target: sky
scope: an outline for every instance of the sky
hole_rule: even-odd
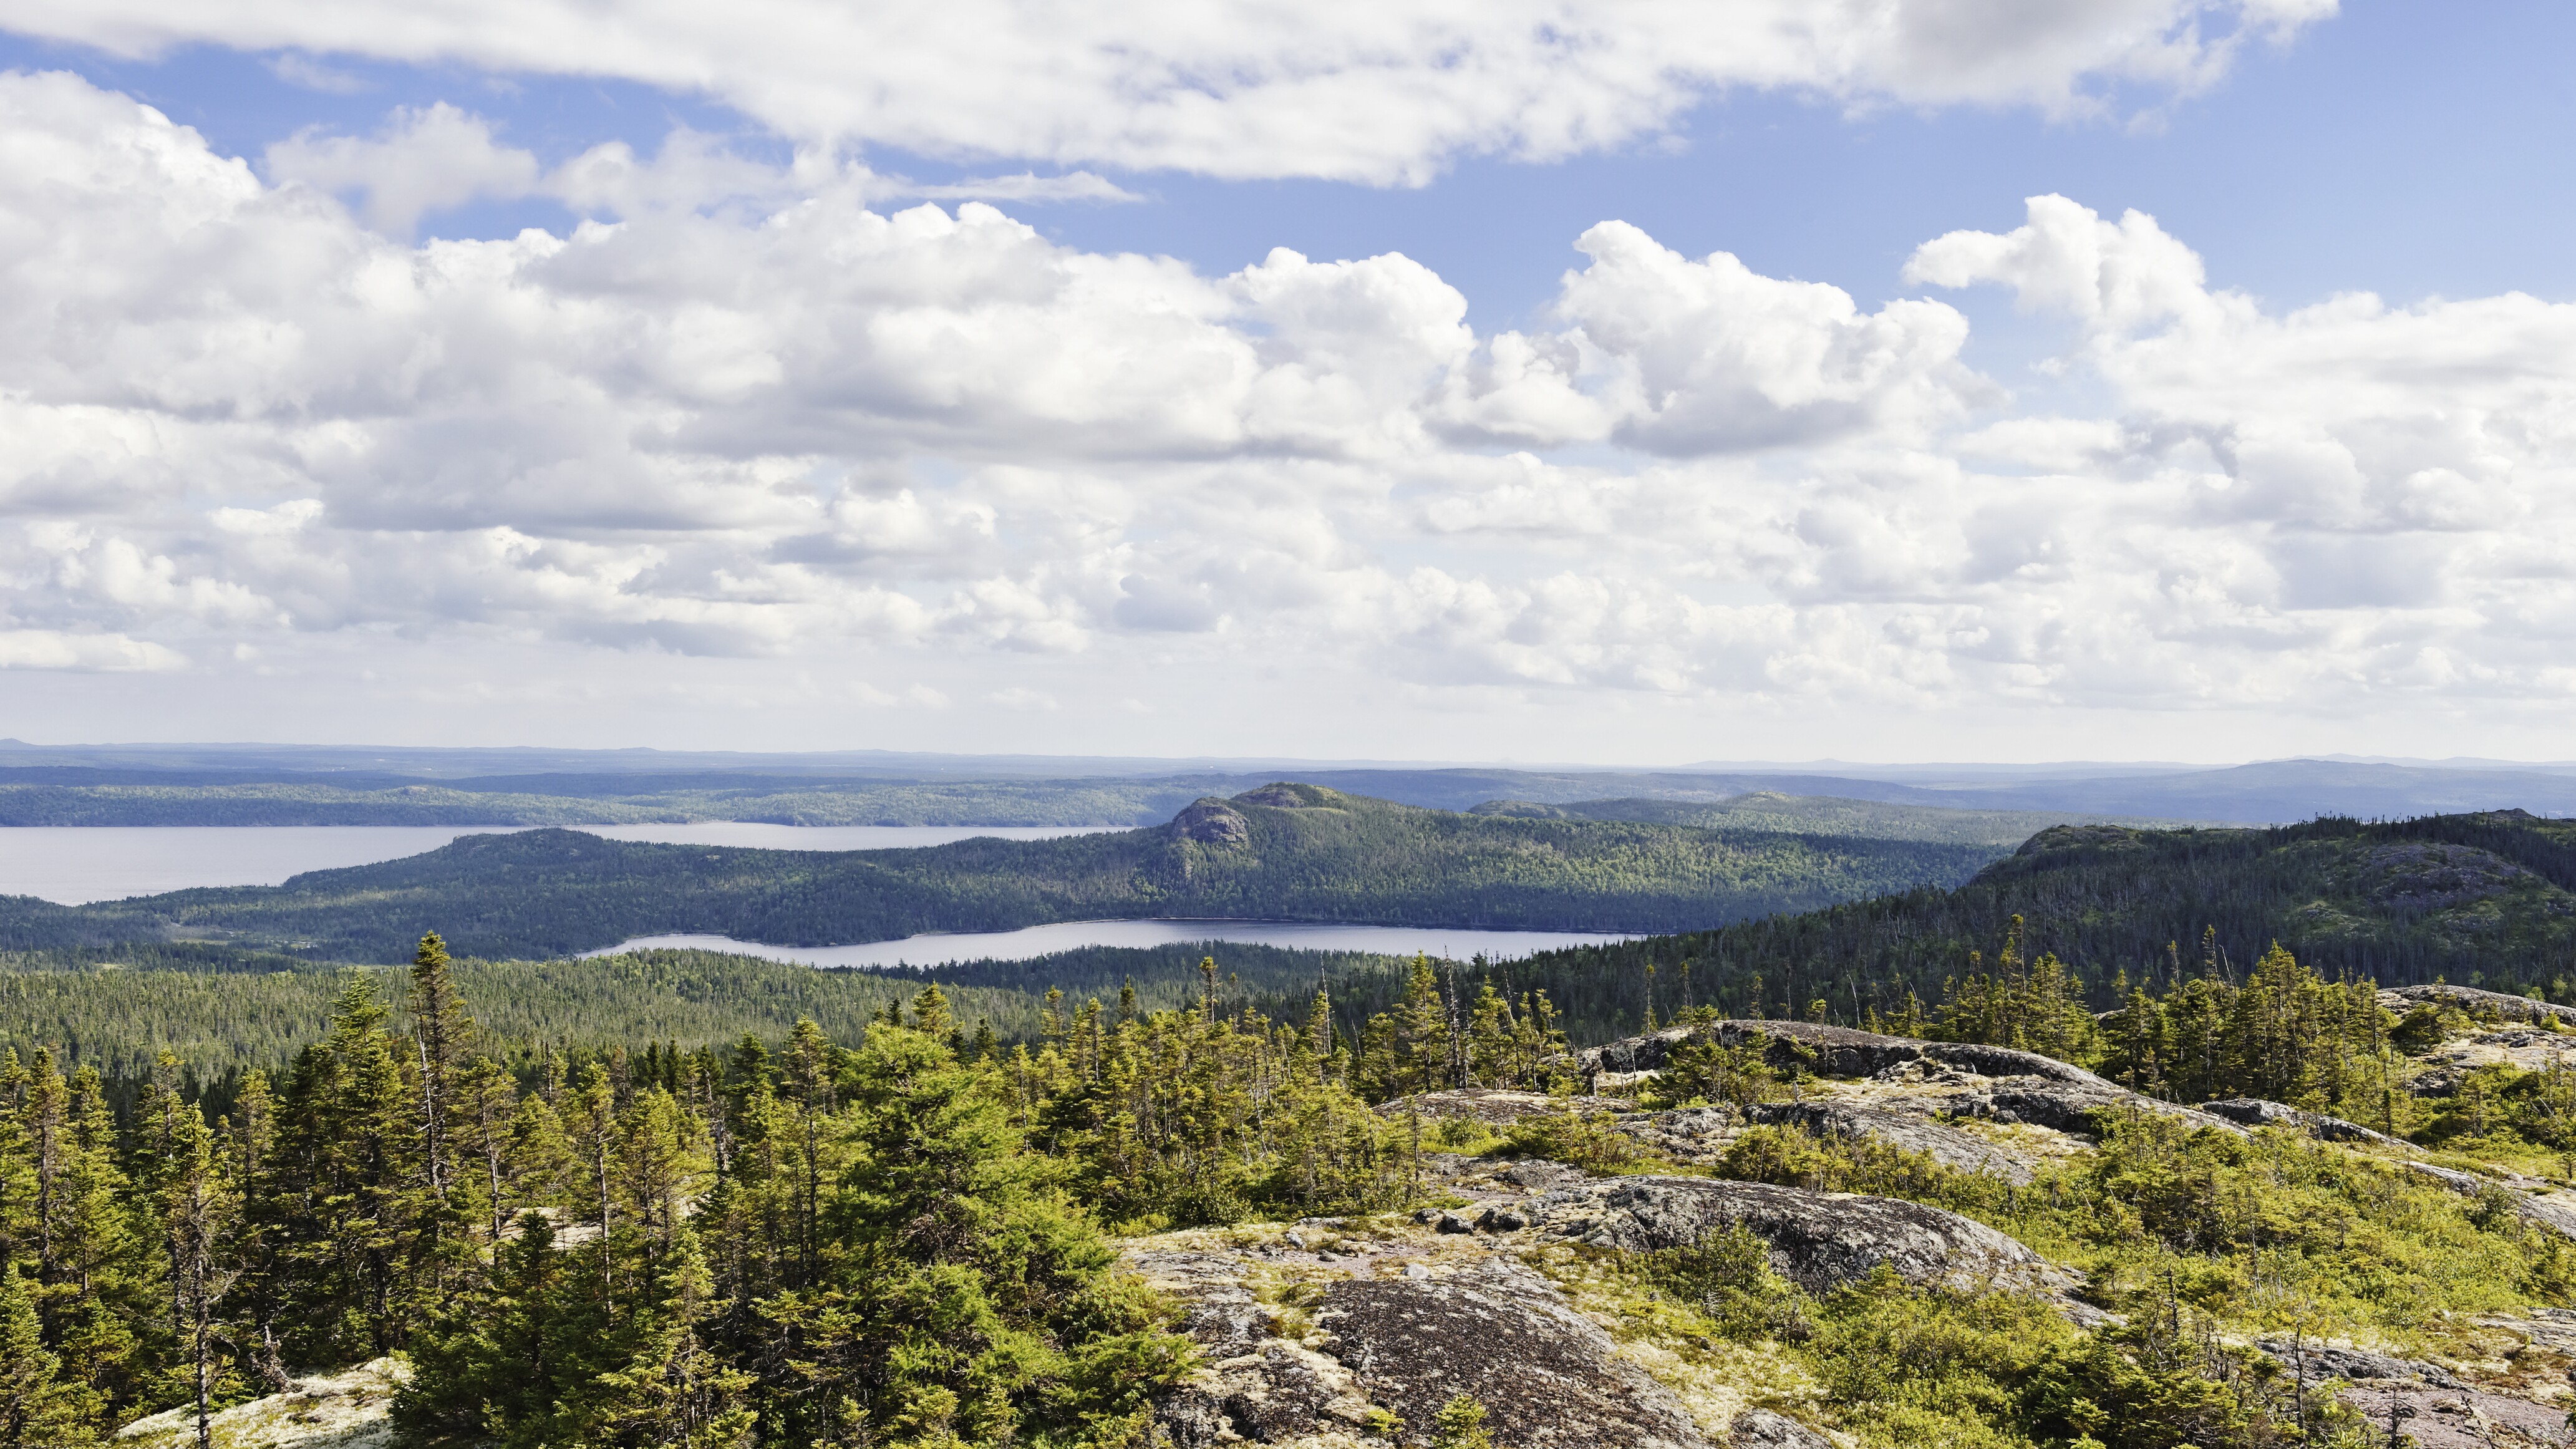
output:
[[[0,36],[0,734],[34,741],[203,740],[1585,761],[2243,759],[2310,753],[2566,758],[2576,687],[2576,10],[2315,0],[1401,0],[1064,6],[961,0],[923,11],[814,2],[10,0]]]

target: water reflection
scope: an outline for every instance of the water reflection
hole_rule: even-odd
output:
[[[892,941],[840,946],[777,946],[712,935],[679,934],[637,938],[611,950],[669,947],[732,952],[809,965],[878,967],[923,966],[982,959],[1020,960],[1088,946],[1149,947],[1178,943],[1243,942],[1307,949],[1405,955],[1419,953],[1463,959],[1482,954],[1491,959],[1516,959],[1541,951],[1635,938],[1629,933],[1496,930],[1209,919],[1096,921],[1053,924],[1006,932],[923,935]]]

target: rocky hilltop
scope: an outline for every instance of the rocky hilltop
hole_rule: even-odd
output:
[[[1182,1325],[1204,1355],[1194,1380],[1160,1403],[1157,1424],[1176,1446],[1440,1444],[1439,1410],[1463,1397],[1481,1408],[1491,1443],[1506,1446],[1820,1446],[1889,1441],[1887,1419],[1864,1423],[1851,1406],[1850,1369],[1811,1350],[1840,1330],[1824,1319],[1872,1296],[2047,1315],[2065,1362],[2114,1343],[2127,1362],[2175,1337],[2140,1317],[2171,1312],[2203,1371],[2238,1395],[2234,1430],[2204,1443],[2277,1442],[2249,1430],[2240,1406],[2269,1406],[2274,1425],[2305,1424],[2316,1442],[2414,1443],[2432,1449],[2567,1443],[2576,1311],[2530,1300],[2435,1309],[2418,1331],[2224,1323],[2179,1298],[2166,1310],[2124,1269],[2099,1279],[2074,1258],[2090,1253],[2047,1217],[2046,1198],[2079,1193],[2128,1132],[2240,1160],[2340,1167],[2379,1192],[2429,1192],[2551,1258],[2576,1230],[2576,1199],[2543,1180],[2419,1147],[2325,1114],[2249,1099],[2182,1107],[2035,1053],[1775,1021],[1728,1020],[1632,1037],[1582,1055],[1592,1093],[1572,1097],[1473,1089],[1419,1093],[1379,1108],[1422,1134],[1421,1170],[1441,1206],[1413,1213],[1189,1230],[1129,1240],[1126,1262],[1182,1305]],[[1740,1178],[1781,1141],[1871,1152],[1916,1174],[1915,1198]],[[1668,1266],[1750,1239],[1778,1321],[1726,1329],[1722,1297],[1641,1289]],[[1653,1110],[1654,1088],[1679,1052],[1713,1046],[1753,1057],[1777,1075],[1765,1100]],[[2438,1078],[2444,1058],[2523,1050],[2509,1021],[2433,1045],[2409,1071]],[[1553,1132],[1587,1167],[1529,1154]],[[1918,1199],[1948,1193],[1958,1209]]]

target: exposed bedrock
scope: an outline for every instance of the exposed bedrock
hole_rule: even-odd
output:
[[[1582,1054],[1586,1071],[1614,1076],[1664,1070],[1675,1047],[1696,1037],[1712,1037],[1727,1046],[1742,1046],[1759,1035],[1767,1040],[1766,1061],[1783,1070],[1802,1068],[1820,1078],[1863,1079],[1889,1088],[1862,1105],[1881,1114],[1980,1118],[2005,1125],[2026,1124],[2083,1136],[2095,1131],[2094,1115],[2106,1109],[2153,1112],[2195,1125],[2239,1134],[2245,1129],[2221,1117],[2143,1096],[2086,1070],[2033,1052],[1973,1044],[1929,1042],[1816,1024],[1779,1021],[1727,1020],[1700,1027],[1677,1028],[1615,1042]],[[1865,1130],[1880,1123],[1853,1117],[1848,1124]]]
[[[1715,1179],[1659,1176],[1629,1176],[1591,1181],[1546,1193],[1529,1206],[1528,1215],[1537,1228],[1596,1247],[1646,1253],[1694,1245],[1738,1223],[1766,1245],[1773,1271],[1811,1291],[1824,1291],[1869,1275],[1883,1264],[1909,1283],[2040,1292],[2061,1299],[2082,1318],[2100,1318],[2065,1299],[2082,1280],[2001,1232],[1944,1209],[1893,1199]]]
[[[1952,1170],[1988,1175],[2017,1186],[2033,1181],[2034,1174],[2028,1163],[1958,1128],[1945,1126],[1925,1115],[1829,1100],[1758,1104],[1748,1113],[1755,1123],[1793,1126],[1817,1136],[1872,1140],[1909,1152],[1920,1154]]]
[[[2365,1143],[2405,1151],[2413,1151],[2409,1144],[2344,1119],[2260,1099],[2240,1098],[2203,1104],[2198,1110],[2247,1127],[2283,1126],[2324,1140]]]
[[[2552,1017],[2566,1018],[2564,1009],[2521,996],[2450,984],[2430,984],[2383,989],[2377,994],[2381,1007],[2401,1013],[2425,1003],[2453,1006],[2472,1013],[2492,1011],[2504,1019],[2535,1024]]]
[[[1427,1441],[1438,1408],[1462,1392],[1485,1406],[1487,1432],[1503,1449],[1706,1449],[1710,1442],[1675,1395],[1618,1353],[1611,1338],[1538,1273],[1503,1254],[1427,1259],[1399,1244],[1377,1244],[1339,1260],[1353,1266],[1309,1279],[1304,1322],[1261,1303],[1255,1286],[1276,1269],[1239,1252],[1132,1250],[1129,1264],[1184,1305],[1183,1327],[1202,1349],[1201,1370],[1157,1406],[1161,1428],[1179,1449],[1205,1449],[1221,1443],[1349,1442],[1381,1435],[1394,1420],[1397,1443]]]
[[[1818,1075],[1832,1077],[1871,1077],[1903,1061],[1939,1062],[1987,1077],[2030,1077],[2117,1092],[2122,1089],[2086,1070],[2036,1053],[1976,1044],[1934,1042],[1887,1036],[1845,1027],[1784,1021],[1729,1019],[1703,1026],[1674,1028],[1610,1043],[1583,1052],[1579,1060],[1586,1071],[1622,1073],[1663,1069],[1674,1046],[1696,1038],[1713,1037],[1726,1047],[1740,1046],[1757,1035],[1767,1039],[1766,1061],[1786,1071],[1801,1066]],[[1797,1048],[1804,1047],[1812,1055],[1802,1058]]]

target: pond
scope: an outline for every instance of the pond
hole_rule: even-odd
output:
[[[1088,946],[1147,947],[1178,943],[1241,942],[1316,950],[1364,952],[1407,956],[1418,953],[1463,960],[1481,953],[1491,959],[1517,959],[1541,951],[1634,938],[1620,933],[1447,928],[1219,919],[1091,921],[1053,924],[1005,932],[938,934],[868,944],[814,947],[776,946],[711,935],[669,935],[638,938],[593,956],[634,949],[669,947],[731,952],[808,965],[873,967],[922,966],[981,959],[1020,960]]]

